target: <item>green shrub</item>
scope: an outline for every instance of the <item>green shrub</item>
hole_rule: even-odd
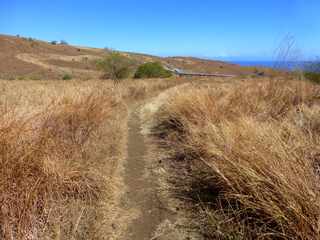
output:
[[[306,79],[316,83],[320,84],[320,73],[314,72],[308,72],[310,71],[306,72],[305,71],[304,75]]]
[[[130,74],[130,68],[133,63],[132,62],[129,58],[117,52],[114,51],[109,54],[103,59],[97,61],[97,67],[104,72],[104,74],[103,78],[107,79],[118,80],[126,78],[128,78]]]
[[[73,77],[69,74],[64,74],[62,78],[64,80],[71,80],[72,78]]]
[[[50,43],[53,45],[57,45],[57,41],[51,41]]]
[[[307,80],[320,84],[320,62],[318,61],[313,62],[309,63],[304,66],[304,76]]]
[[[167,78],[172,76],[172,73],[164,68],[159,62],[151,62],[143,64],[137,69],[137,70],[134,76],[134,78]]]

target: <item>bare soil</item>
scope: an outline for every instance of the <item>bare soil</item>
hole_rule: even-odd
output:
[[[127,192],[125,195],[123,200],[127,208],[136,210],[137,214],[127,229],[126,239],[137,240],[150,240],[157,226],[162,220],[165,214],[161,209],[160,203],[157,197],[154,179],[150,175],[147,171],[146,166],[147,166],[145,156],[147,149],[142,135],[140,132],[140,119],[136,108],[131,113],[129,119],[128,154],[127,162],[126,162],[124,179],[127,186]]]

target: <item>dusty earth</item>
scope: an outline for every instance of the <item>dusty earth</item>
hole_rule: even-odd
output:
[[[176,203],[166,195],[165,191],[163,191],[166,180],[162,178],[164,169],[158,163],[160,157],[154,151],[155,147],[148,136],[151,119],[153,115],[175,89],[175,86],[150,99],[145,100],[130,106],[128,122],[127,158],[124,164],[124,183],[127,189],[123,195],[119,208],[131,215],[128,219],[126,230],[120,239],[127,240],[165,240],[202,239],[194,233],[187,232],[179,226],[184,225],[184,213],[177,210]]]
[[[141,132],[141,121],[139,111],[139,106],[134,106],[130,112],[129,122],[128,126],[129,130],[128,139],[128,156],[125,165],[125,172],[124,179],[127,187],[127,191],[123,197],[122,201],[123,207],[127,208],[135,215],[128,227],[124,239],[140,240],[155,239],[159,239],[154,235],[158,227],[163,221],[167,221],[171,218],[170,214],[165,207],[163,202],[159,197],[157,189],[157,180],[152,173],[151,166],[147,157],[148,148],[144,137]]]

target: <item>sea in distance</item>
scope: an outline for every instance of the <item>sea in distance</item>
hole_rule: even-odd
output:
[[[276,61],[229,61],[232,63],[237,64],[242,66],[259,67],[265,67],[277,69],[285,70],[289,71],[298,70],[304,69],[309,66],[312,65],[312,62],[308,61],[286,61],[282,62]]]

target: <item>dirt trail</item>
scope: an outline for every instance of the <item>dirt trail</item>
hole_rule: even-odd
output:
[[[82,57],[87,57],[89,58],[89,55],[71,56],[62,56],[53,54],[43,55],[42,56],[43,59],[39,58],[39,56],[38,55],[23,53],[24,54],[20,54],[16,55],[16,58],[22,61],[33,64],[37,65],[45,69],[50,69],[55,71],[61,74],[68,73],[73,72],[71,73],[84,74],[89,74],[93,76],[96,76],[100,74],[98,71],[92,70],[86,70],[74,68],[57,66],[47,63],[42,60],[48,59],[46,60],[53,59],[69,61],[75,60],[79,61]],[[90,58],[94,58],[95,57],[90,57]]]
[[[123,166],[123,178],[126,189],[119,207],[128,215],[126,229],[119,240],[172,240],[201,239],[199,238],[192,238],[190,234],[186,232],[180,227],[184,217],[176,207],[177,205],[169,199],[168,195],[163,190],[166,183],[162,176],[165,169],[161,167],[160,160],[163,156],[159,156],[153,141],[149,137],[149,132],[150,124],[147,119],[152,116],[166,101],[169,95],[176,90],[174,86],[154,96],[129,106],[128,130],[127,145],[127,158]]]
[[[125,183],[127,187],[127,192],[124,197],[127,206],[126,207],[132,211],[136,212],[136,216],[128,227],[126,235],[123,239],[138,240],[149,240],[153,238],[154,233],[159,225],[166,217],[166,211],[162,209],[160,200],[158,199],[156,191],[157,191],[156,182],[147,166],[146,157],[147,149],[143,135],[141,133],[141,126],[140,119],[137,107],[134,107],[130,113],[129,122],[128,149],[127,147],[128,153],[127,162],[125,166]]]

